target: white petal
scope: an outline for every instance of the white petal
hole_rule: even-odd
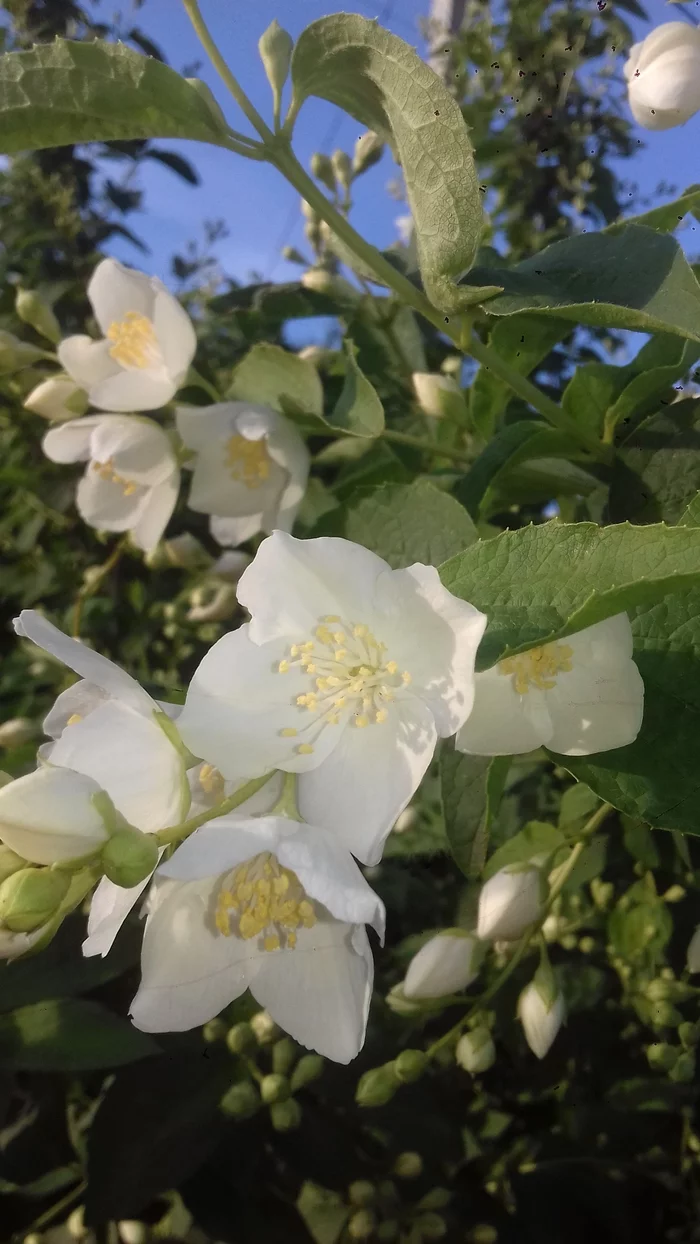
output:
[[[87,928],[88,935],[82,945],[83,955],[87,957],[98,955],[104,956],[108,954],[124,922],[151,880],[150,875],[136,886],[128,888],[117,886],[104,876],[92,895]]]
[[[142,417],[107,415],[100,418],[92,437],[91,457],[101,463],[113,459],[115,471],[126,479],[140,484],[153,485],[160,483],[173,471],[176,461],[171,444],[164,430],[152,420]]]
[[[161,482],[150,489],[147,499],[132,530],[132,537],[136,545],[146,552],[150,552],[157,544],[166,528],[177,502],[180,479],[179,471],[174,471]]]
[[[342,731],[340,742],[318,768],[301,774],[298,781],[298,807],[303,818],[310,823],[328,828],[363,863],[373,865],[380,860],[384,842],[398,816],[412,798],[433,756],[437,737],[432,713],[416,698],[388,704],[386,721],[362,729],[348,725]]]
[[[178,388],[186,376],[196,351],[197,344],[195,330],[189,317],[177,299],[155,278],[152,283],[155,290],[155,301],[153,315],[154,328],[166,369]]]
[[[181,818],[185,796],[184,768],[181,756],[154,719],[115,700],[109,700],[92,711],[86,719],[67,728],[56,743],[51,756],[52,763],[85,774],[107,792],[118,810],[131,824],[145,832],[153,832],[178,823]]]
[[[93,797],[99,793],[99,786],[89,778],[66,769],[56,768],[50,765],[14,781],[0,788],[0,839],[14,851],[34,863],[47,865],[60,861],[77,859],[92,853],[106,841],[108,835],[103,822],[93,803]]]
[[[172,398],[176,391],[176,385],[163,368],[156,370],[123,370],[91,387],[89,393],[91,403],[102,410],[120,412],[155,410],[165,406]]]
[[[269,477],[257,487],[251,487],[233,476],[226,459],[226,442],[217,439],[211,441],[200,450],[194,469],[188,503],[190,508],[197,512],[226,517],[235,517],[262,513],[270,503],[276,507],[287,481],[287,474],[275,463],[270,463]]]
[[[347,620],[371,624],[374,619],[374,599],[377,580],[388,565],[370,551],[350,541],[332,537],[300,540],[278,530],[261,544],[253,562],[244,573],[239,583],[238,599],[252,614],[251,638],[256,645],[284,636],[299,640],[307,638],[323,616],[338,614]]]
[[[71,718],[75,717],[84,718],[95,708],[108,698],[104,691],[83,679],[76,683],[58,696],[52,708],[44,719],[43,726],[44,733],[55,739],[59,738]]]
[[[529,868],[518,870],[506,868],[500,870],[485,882],[479,897],[477,936],[483,940],[516,940],[540,917],[542,901],[542,878],[538,868]]]
[[[532,686],[524,696],[515,691],[513,677],[500,672],[497,665],[484,672],[476,675],[474,708],[456,736],[455,745],[458,751],[479,755],[516,755],[532,751],[551,738],[551,725],[546,696]]]
[[[227,937],[217,933],[213,921],[213,909],[219,878],[183,883],[158,879],[151,891],[152,910],[147,919],[142,952],[142,982],[129,1010],[134,1024],[144,1031],[184,1031],[202,1024],[216,1015],[248,987],[261,957],[254,939],[248,941],[234,936]]]
[[[473,936],[449,930],[430,938],[411,960],[402,988],[405,996],[412,999],[437,998],[462,990],[472,983],[478,974],[478,957],[475,953],[477,943]]]
[[[112,322],[122,320],[130,310],[152,319],[155,297],[151,278],[136,270],[129,268],[109,257],[98,265],[88,285],[87,293],[102,333],[106,337]]]
[[[91,444],[94,431],[105,416],[101,415],[75,419],[49,430],[43,439],[42,446],[44,452],[49,459],[58,463],[69,463],[88,460],[91,455]]]
[[[547,745],[558,754],[587,755],[631,744],[638,735],[643,720],[644,684],[638,669],[632,658],[632,633],[627,614],[620,614],[562,640],[573,649],[572,669],[558,674],[555,687],[546,694],[552,722],[552,734]]]
[[[60,342],[57,348],[58,358],[63,368],[80,387],[89,391],[93,387],[109,377],[118,374],[120,370],[119,364],[109,355],[110,345],[109,341],[95,341],[87,335],[74,335]]]
[[[137,486],[133,492],[128,493],[123,484],[110,479],[103,479],[98,472],[89,467],[78,484],[76,491],[76,505],[79,513],[86,523],[98,529],[116,532],[129,531],[137,522],[147,498],[146,488]]]
[[[534,982],[531,982],[521,993],[517,1007],[518,1016],[521,1022],[528,1045],[538,1058],[544,1058],[552,1044],[565,1018],[565,1004],[561,994],[557,994],[551,1007],[547,1008]]]
[[[271,426],[268,432],[268,451],[273,460],[283,467],[288,477],[288,481],[279,504],[279,511],[277,517],[277,526],[284,531],[290,531],[291,527],[306,490],[310,466],[310,455],[302,438],[294,425],[282,416],[276,416],[275,422]]]
[[[444,587],[435,568],[415,563],[406,570],[387,570],[378,580],[376,590],[376,624],[392,658],[411,674],[411,689],[431,708],[440,736],[449,737],[462,725],[471,710],[474,697],[474,667],[477,649],[486,627],[487,617],[470,604],[457,598]]]
[[[645,70],[661,56],[671,51],[689,47],[694,48],[700,48],[700,34],[694,27],[683,21],[672,21],[660,25],[651,31],[649,35],[641,42],[633,46],[630,53],[630,59],[633,52],[637,52],[635,68],[641,71]]]
[[[261,513],[240,518],[224,518],[213,515],[210,521],[210,530],[213,537],[223,546],[236,547],[261,531],[263,522],[263,514]]]
[[[20,636],[27,638],[62,662],[83,678],[100,688],[109,695],[139,711],[150,715],[154,708],[154,702],[139,683],[113,662],[80,642],[67,636],[40,614],[33,610],[23,610],[14,621],[15,632]]]
[[[224,440],[236,432],[235,419],[239,403],[225,402],[202,407],[192,407],[178,404],[175,409],[175,415],[177,431],[187,447],[200,453],[212,439]]]
[[[312,929],[299,929],[296,949],[261,954],[257,973],[249,985],[256,999],[294,1040],[334,1061],[345,1064],[356,1057],[363,1045],[373,983],[373,960],[364,927],[343,924],[330,919],[318,921]]]

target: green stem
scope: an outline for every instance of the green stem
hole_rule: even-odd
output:
[[[72,633],[73,638],[79,639],[83,606],[86,600],[96,592],[104,579],[118,563],[128,543],[129,537],[128,532],[116,545],[112,552],[89,583],[78,592],[74,606]]]
[[[74,1201],[78,1199],[87,1190],[87,1180],[83,1179],[57,1202],[37,1218],[27,1227],[12,1235],[12,1240],[19,1244],[24,1241],[29,1233],[38,1232],[48,1225],[60,1214],[68,1209]]]
[[[166,828],[157,832],[155,836],[160,846],[178,844],[203,824],[228,813],[250,798],[270,780],[272,773],[268,773],[261,777],[251,780],[217,805],[201,813],[178,825]]]
[[[491,984],[454,1026],[428,1048],[426,1054],[429,1059],[433,1058],[437,1052],[454,1041],[475,1013],[482,1009],[499,991],[512,974],[529,948],[533,939],[539,932],[544,921],[572,873],[586,845],[586,841],[599,827],[613,809],[612,805],[605,803],[594,813],[580,832],[579,838],[565,863],[558,872],[556,879],[550,890],[548,898],[542,910],[538,923],[528,929],[517,944],[515,951],[506,966]]]
[[[215,403],[221,402],[221,397],[216,388],[199,373],[194,367],[190,367],[185,383],[184,387],[190,386],[198,388],[205,392],[212,398]]]
[[[274,143],[275,137],[243,90],[218,49],[201,13],[197,0],[182,0],[185,10],[202,45],[222,80],[251,124],[257,131],[265,143]]]

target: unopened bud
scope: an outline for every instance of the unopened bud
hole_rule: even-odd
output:
[[[404,997],[415,1000],[437,998],[462,990],[472,983],[478,973],[483,950],[474,936],[458,928],[450,928],[442,931],[428,940],[415,955],[410,964],[402,988]]]
[[[263,1102],[268,1105],[278,1102],[287,1100],[290,1095],[290,1083],[284,1075],[274,1073],[265,1076],[260,1085],[260,1092]]]
[[[440,365],[441,372],[445,375],[457,378],[461,376],[464,359],[461,355],[449,355],[445,357]]]
[[[347,191],[351,185],[353,173],[352,163],[348,155],[340,149],[336,149],[333,153],[331,160],[332,168],[335,177],[341,186]]]
[[[301,277],[301,283],[305,288],[334,298],[343,303],[356,303],[361,297],[360,291],[344,278],[329,272],[326,268],[316,267],[307,270]]]
[[[484,940],[503,940],[510,941],[518,939],[541,915],[543,895],[543,879],[539,868],[507,866],[499,871],[484,884],[479,897],[477,936]]]
[[[687,949],[687,968],[689,973],[694,974],[700,971],[700,924],[695,930]]]
[[[232,1026],[226,1035],[226,1043],[228,1048],[232,1053],[240,1055],[250,1053],[255,1047],[257,1042],[256,1038],[256,1034],[251,1024],[245,1022],[241,1022]]]
[[[695,1074],[695,1054],[691,1051],[686,1051],[680,1054],[674,1066],[669,1072],[669,1079],[678,1083],[689,1083],[693,1081]]]
[[[117,1223],[118,1234],[123,1244],[147,1244],[149,1233],[148,1227],[144,1223],[137,1220],[123,1220]]]
[[[485,1027],[478,1027],[460,1037],[456,1047],[455,1054],[457,1063],[466,1071],[474,1075],[481,1074],[487,1070],[494,1064],[496,1056],[495,1047],[489,1030]]]
[[[11,333],[0,329],[0,375],[8,374],[28,366],[44,357],[45,353],[42,349],[25,343]]]
[[[250,1080],[243,1080],[231,1086],[220,1102],[220,1110],[229,1117],[241,1119],[250,1117],[256,1112],[260,1105],[260,1100],[258,1092]]]
[[[307,261],[301,253],[294,246],[284,246],[281,253],[283,258],[288,262],[297,264],[306,265]]]
[[[369,1239],[374,1231],[376,1220],[375,1216],[371,1210],[365,1208],[359,1210],[351,1216],[348,1222],[347,1229],[348,1234],[351,1239],[361,1241]]]
[[[322,153],[318,152],[311,157],[310,166],[313,176],[323,183],[332,193],[335,193],[336,187],[336,179],[333,166],[329,157]]]
[[[686,889],[682,886],[677,884],[671,886],[665,891],[661,897],[666,903],[675,903],[681,901],[686,895]]]
[[[302,1116],[302,1108],[296,1100],[290,1099],[273,1103],[270,1108],[270,1118],[272,1125],[277,1131],[282,1132],[294,1130],[299,1126]]]
[[[352,169],[356,176],[366,171],[380,160],[383,152],[383,143],[376,133],[368,131],[356,141],[353,156]]]
[[[665,979],[660,977],[651,981],[646,988],[646,995],[651,1002],[666,1001],[681,1001],[686,1000],[695,993],[695,989],[681,981]]]
[[[204,1024],[202,1032],[203,1038],[206,1043],[211,1044],[224,1039],[227,1034],[227,1025],[221,1018],[215,1018]]]
[[[211,574],[230,583],[237,583],[244,571],[250,563],[252,559],[249,554],[239,550],[225,549],[223,553],[217,558],[211,568]]]
[[[522,992],[518,1001],[517,1011],[527,1043],[538,1058],[544,1058],[552,1044],[565,1018],[565,1005],[562,995],[557,992],[544,997],[536,978]]]
[[[84,415],[88,405],[88,397],[84,390],[69,377],[62,375],[56,375],[48,378],[35,387],[24,400],[24,408],[54,422],[65,421]]]
[[[186,615],[186,620],[190,622],[204,622],[221,621],[227,619],[237,610],[238,603],[235,585],[228,583],[212,583],[210,592],[201,588],[192,593],[190,597],[191,605]]]
[[[377,1107],[386,1104],[395,1094],[400,1084],[393,1061],[368,1071],[361,1077],[357,1087],[355,1099],[358,1105],[365,1107]]]
[[[393,1172],[398,1178],[407,1179],[413,1179],[419,1177],[423,1169],[423,1159],[419,1153],[411,1151],[407,1151],[398,1155],[393,1166]]]
[[[188,569],[197,569],[211,566],[212,559],[207,551],[198,539],[189,532],[184,532],[163,542],[162,548],[167,564],[173,567]]]
[[[70,877],[67,873],[44,868],[24,868],[7,877],[0,886],[0,923],[12,932],[31,932],[46,923],[58,910],[70,887]]]
[[[442,1239],[445,1235],[447,1231],[447,1225],[444,1218],[439,1214],[435,1212],[428,1212],[420,1215],[414,1219],[414,1227],[419,1238],[425,1241],[432,1241]]]
[[[668,1043],[659,1043],[652,1044],[646,1048],[646,1054],[649,1066],[655,1070],[669,1071],[675,1064],[677,1060],[679,1051],[676,1047]]]
[[[684,1046],[689,1047],[697,1044],[700,1034],[698,1024],[687,1021],[685,1021],[678,1027],[678,1036]]]
[[[317,223],[321,220],[318,214],[308,201],[302,198],[300,202],[301,211],[306,220],[313,223]]]
[[[418,819],[418,813],[414,807],[409,806],[400,813],[393,827],[393,832],[399,834],[403,833],[411,829],[416,823]]]
[[[280,1031],[277,1025],[270,1015],[265,1011],[260,1011],[250,1019],[250,1026],[254,1033],[258,1044],[262,1046],[271,1044],[280,1037]]]
[[[69,1215],[66,1224],[66,1229],[73,1239],[80,1239],[86,1234],[86,1230],[84,1222],[84,1206],[80,1206]]]
[[[281,27],[275,18],[259,39],[258,46],[259,53],[269,82],[273,92],[276,110],[278,110],[282,90],[287,79],[294,42],[289,33]]]
[[[353,1205],[361,1207],[365,1207],[373,1204],[376,1198],[376,1192],[375,1185],[367,1180],[356,1180],[348,1187],[348,1200]]]
[[[0,724],[0,747],[9,748],[19,747],[31,740],[36,733],[36,727],[32,721],[24,717],[15,717],[7,720]]]
[[[152,834],[143,833],[131,828],[123,828],[116,831],[107,841],[102,852],[102,864],[105,875],[116,885],[128,889],[137,885],[153,872],[158,862],[159,850],[157,838]]]
[[[414,372],[412,376],[414,390],[419,407],[425,415],[435,418],[450,417],[455,403],[459,414],[463,415],[464,401],[460,387],[454,377],[438,373],[428,373]]]
[[[275,1043],[272,1050],[272,1064],[273,1072],[281,1076],[286,1076],[291,1069],[296,1060],[298,1048],[293,1040],[288,1037],[284,1037]]]
[[[401,1083],[411,1083],[420,1079],[424,1072],[428,1063],[428,1058],[424,1051],[416,1049],[406,1049],[399,1054],[394,1062],[394,1069],[396,1076]]]
[[[291,1076],[290,1082],[291,1092],[295,1093],[320,1077],[324,1068],[324,1060],[322,1056],[314,1053],[302,1055]]]
[[[16,295],[15,304],[15,311],[20,319],[32,327],[35,331],[55,345],[60,341],[62,335],[60,325],[50,305],[38,292],[19,288]]]
[[[396,1014],[406,1017],[411,1017],[420,1014],[425,1011],[425,1004],[423,1000],[419,999],[411,999],[406,997],[403,989],[403,985],[399,984],[392,988],[386,998],[386,1002],[389,1008]]]
[[[669,1001],[665,1000],[651,1003],[649,1023],[656,1028],[675,1027],[681,1023],[683,1018],[679,1010]]]

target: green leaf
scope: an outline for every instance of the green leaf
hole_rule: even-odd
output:
[[[499,805],[511,761],[510,757],[485,757],[466,755],[455,750],[452,744],[444,744],[440,754],[441,795],[446,832],[450,848],[459,867],[468,878],[475,878],[481,875],[486,859],[491,826]]]
[[[700,185],[695,184],[691,186],[675,199],[636,216],[627,217],[610,225],[605,229],[605,233],[614,233],[631,224],[645,226],[660,232],[672,232],[689,212],[696,216],[700,205]]]
[[[686,527],[612,525],[604,528],[588,523],[565,524],[554,522],[502,533],[496,538],[479,542],[440,568],[441,576],[449,590],[484,611],[490,621],[477,658],[480,669],[488,668],[508,653],[524,650],[579,630],[616,613],[659,600],[668,593],[686,591],[700,582],[700,532]]]
[[[40,954],[0,965],[0,1012],[10,1011],[42,1000],[87,992],[113,979],[138,963],[142,938],[140,932],[127,926],[123,928],[114,946],[106,956],[83,957],[80,948],[84,935],[84,918],[77,915],[65,921],[52,941]]]
[[[572,331],[568,321],[549,320],[530,315],[521,315],[495,322],[489,336],[489,346],[520,375],[528,376],[558,342]],[[470,414],[477,432],[485,441],[492,435],[498,419],[505,410],[513,396],[513,390],[485,366],[480,366],[470,390]]]
[[[675,403],[644,421],[618,451],[611,476],[609,507],[610,515],[614,522],[626,519],[639,524],[663,521],[674,524],[681,519],[688,504],[695,498],[700,477],[700,399],[691,399]]]
[[[336,104],[391,144],[402,169],[418,241],[420,267],[427,294],[436,305],[449,311],[484,298],[486,291],[456,286],[455,282],[473,264],[483,225],[479,186],[467,127],[458,104],[440,78],[421,60],[414,49],[376,23],[357,15],[338,13],[314,22],[301,33],[292,56],[293,115],[310,95],[320,97]]]
[[[578,824],[582,825],[592,814],[599,805],[599,798],[583,783],[579,782],[569,788],[563,793],[560,805],[558,821],[559,828],[570,829]]]
[[[323,389],[317,370],[313,363],[274,344],[258,343],[252,347],[234,370],[230,387],[226,396],[235,400],[245,400],[267,405],[278,411],[292,416],[310,414],[321,416],[323,411]]]
[[[7,53],[0,58],[0,152],[6,154],[48,147],[98,141],[145,139],[152,137],[188,138],[226,146],[227,128],[196,87],[160,61],[144,57],[123,44],[98,41],[80,42],[57,40],[52,44],[40,44],[28,51]]]
[[[307,1180],[302,1186],[296,1204],[297,1209],[307,1227],[314,1244],[336,1244],[342,1233],[350,1213],[350,1209],[339,1193],[325,1189]]]
[[[40,1001],[0,1016],[0,1065],[11,1069],[54,1071],[90,1070],[130,1063],[158,1052],[158,1047],[152,1038],[136,1029],[127,1021],[91,1001],[76,999]]]
[[[568,437],[543,423],[532,420],[523,420],[503,427],[477,458],[468,472],[455,486],[454,493],[474,518],[489,509],[489,492],[497,487],[514,467],[530,459],[561,456],[565,458],[578,457],[580,453]]]
[[[238,311],[249,311],[263,316],[274,323],[282,323],[287,319],[312,317],[338,314],[339,307],[335,299],[326,294],[307,289],[299,282],[290,282],[278,284],[264,282],[229,290],[211,299],[207,306],[216,316]]]
[[[559,828],[545,822],[533,821],[527,823],[522,830],[499,847],[490,858],[484,870],[484,879],[487,880],[501,869],[509,865],[520,865],[532,862],[542,863],[543,859],[552,855],[565,844],[565,836]]]
[[[630,225],[613,234],[599,233],[578,235],[553,244],[512,268],[475,267],[469,274],[468,283],[499,284],[505,291],[488,302],[488,314],[505,317],[528,312],[599,326],[631,329],[648,332],[668,332],[700,342],[700,287],[678,243],[672,237],[638,225]]]
[[[360,369],[357,363],[357,350],[353,342],[345,337],[344,344],[346,355],[346,370],[343,388],[332,414],[324,417],[324,422],[334,428],[342,429],[349,435],[372,438],[378,437],[384,429],[384,413],[382,404],[373,386]]]
[[[345,516],[343,533],[345,537],[370,549],[384,559],[394,568],[405,567],[415,562],[439,565],[448,551],[453,554],[478,540],[477,530],[465,509],[454,499],[423,477],[408,484],[385,484],[350,504]]]
[[[690,502],[678,521],[678,526],[695,527],[700,527],[700,493],[699,491]]]

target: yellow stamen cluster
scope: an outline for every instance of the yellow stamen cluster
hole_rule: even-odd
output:
[[[99,474],[100,478],[108,482],[112,482],[122,487],[123,495],[129,496],[136,492],[138,485],[117,473],[114,468],[113,459],[110,458],[104,462],[93,461],[92,468]]]
[[[312,928],[317,922],[316,913],[295,873],[281,865],[273,854],[265,852],[236,867],[226,879],[218,895],[215,913],[215,922],[218,932],[225,936],[236,935],[246,940],[262,938],[262,949],[269,951],[296,946],[298,928]]]
[[[396,661],[386,659],[386,645],[376,639],[366,624],[346,622],[337,615],[323,617],[313,631],[314,639],[292,645],[277,667],[279,673],[285,674],[294,668],[300,668],[312,681],[312,689],[296,696],[294,703],[299,709],[314,715],[311,726],[298,729],[287,727],[280,731],[281,737],[294,737],[302,733],[308,735],[311,728],[337,724],[349,713],[349,722],[358,729],[385,722],[388,716],[386,705],[394,701],[397,688],[410,684],[412,675],[407,671],[400,672]],[[295,748],[300,755],[313,753],[313,744],[305,740]]]
[[[160,353],[154,328],[150,319],[142,314],[133,310],[126,313],[121,321],[112,321],[107,332],[107,339],[113,343],[109,351],[110,356],[122,366],[129,368],[143,369],[157,364],[160,360]]]
[[[244,483],[249,488],[256,489],[269,479],[271,463],[265,438],[250,440],[236,433],[226,442],[226,464],[233,478]]]
[[[224,780],[222,775],[218,769],[207,763],[202,763],[198,776],[199,783],[202,789],[206,794],[214,797],[214,802],[218,802],[224,797]]]
[[[66,725],[69,726],[77,724],[83,720],[82,714],[74,713],[67,719]]]
[[[569,672],[572,668],[573,650],[568,644],[551,643],[505,659],[498,664],[499,674],[513,676],[515,689],[518,694],[526,694],[532,685],[539,690],[552,690],[556,685],[556,675],[561,672]]]

